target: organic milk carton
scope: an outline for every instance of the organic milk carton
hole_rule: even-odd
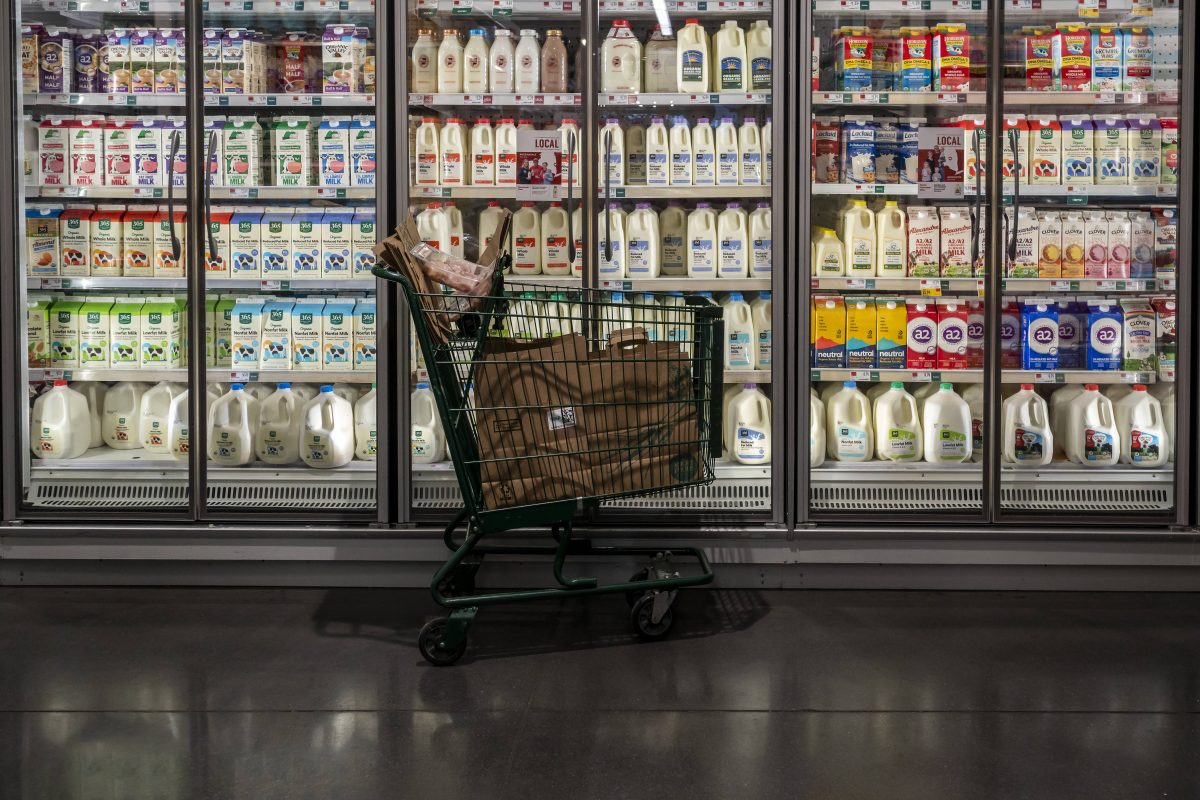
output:
[[[876,313],[875,304],[872,298],[851,297],[845,299],[846,317],[846,366],[852,369],[865,368],[869,369],[874,366],[876,358]]]
[[[171,368],[181,366],[182,352],[182,321],[179,307],[174,297],[147,297],[141,309],[141,353],[139,366],[143,368]]]
[[[221,94],[247,94],[247,74],[248,70],[246,42],[248,31],[237,28],[224,29],[221,41]]]
[[[353,222],[353,213],[349,211],[332,210],[325,212],[321,224],[322,235],[321,240],[321,276],[336,279],[349,277],[351,273],[352,248],[351,233]]]
[[[360,299],[356,304],[354,309],[353,330],[353,370],[374,370],[377,364],[376,303],[375,299]]]
[[[267,301],[263,306],[261,317],[261,332],[259,352],[259,366],[263,369],[290,369],[292,354],[291,322],[293,301],[289,299]]]
[[[59,218],[59,236],[60,274],[65,277],[82,276],[90,276],[90,220],[94,210],[84,207],[73,207],[65,210]]]
[[[968,312],[967,323],[967,356],[969,369],[982,369],[984,365],[985,331],[985,305],[983,299],[967,299]]]
[[[1084,244],[1085,252],[1084,277],[1099,279],[1108,278],[1108,221],[1104,211],[1089,211],[1084,216]]]
[[[50,310],[50,359],[52,367],[58,369],[71,369],[78,368],[80,364],[79,336],[81,311],[83,304],[83,298],[66,296],[57,300]]]
[[[1155,277],[1154,256],[1154,249],[1155,231],[1153,219],[1149,212],[1134,211],[1129,213],[1130,223],[1130,277],[1145,279]]]
[[[374,211],[355,212],[351,229],[351,248],[353,259],[353,277],[357,278],[369,275],[376,262],[374,251],[376,240],[376,217]]]
[[[973,270],[971,250],[972,222],[968,207],[940,207],[940,274],[944,277],[971,277]]]
[[[1123,28],[1121,32],[1124,40],[1124,57],[1122,67],[1121,90],[1133,92],[1153,92],[1154,36],[1151,28],[1134,25]]]
[[[1025,370],[1055,370],[1059,368],[1059,325],[1058,312],[1054,300],[1042,298],[1026,298],[1022,301],[1021,312],[1021,368]]]
[[[274,185],[284,187],[301,187],[315,185],[316,165],[316,132],[310,119],[306,117],[287,116],[275,119],[271,126],[271,150],[274,162]]]
[[[88,297],[80,309],[79,322],[79,360],[81,369],[109,367],[111,356],[111,311],[116,301],[115,297]]]
[[[1091,90],[1097,92],[1112,92],[1121,91],[1123,82],[1122,76],[1124,45],[1124,36],[1117,27],[1103,24],[1091,26],[1091,41],[1092,73]]]
[[[954,24],[944,23],[936,26],[933,31],[932,42],[932,55],[933,90],[941,92],[964,92],[969,90],[971,66],[970,49],[970,37],[965,24]]]
[[[291,277],[291,252],[292,212],[267,212],[262,215],[260,228],[261,240],[261,278],[266,279],[283,279]]]
[[[31,368],[47,368],[51,366],[50,311],[52,301],[49,296],[38,295],[28,295],[26,301],[26,319],[27,365]]]
[[[222,367],[232,367],[233,342],[232,337],[233,315],[237,300],[234,296],[228,295],[219,296],[214,312],[214,324],[213,345],[215,366]]]
[[[1116,115],[1096,115],[1094,119],[1095,131],[1095,155],[1096,183],[1102,185],[1129,184],[1129,129],[1124,119]]]
[[[186,232],[188,227],[186,223],[186,211],[177,208],[173,214],[165,207],[159,209],[154,219],[153,254],[153,272],[155,278],[174,278],[183,277],[186,271],[186,255],[187,251]],[[178,239],[178,250],[174,241]]]
[[[375,187],[376,161],[376,130],[374,117],[354,117],[350,132],[351,184],[357,187]]]
[[[1006,114],[1003,121],[1002,176],[1008,180],[1020,179],[1022,183],[1029,183],[1029,124],[1024,114]],[[1015,150],[1013,144],[1013,132],[1015,132]]]
[[[132,206],[120,217],[123,258],[123,266],[119,274],[129,277],[151,277],[153,273],[154,238],[157,212],[154,207],[144,206]]]
[[[1053,40],[1052,55],[1054,61],[1055,83],[1060,91],[1087,91],[1091,88],[1092,76],[1091,37],[1087,28],[1083,24],[1067,23],[1059,23],[1056,27]]]
[[[910,206],[908,220],[908,273],[910,277],[938,277],[940,270],[940,220],[936,208],[927,206]]]
[[[345,25],[327,25],[322,37],[323,93],[351,93],[360,91],[361,76],[360,71],[361,65],[354,57],[356,52],[355,27]]]
[[[1062,220],[1059,212],[1050,210],[1043,210],[1038,212],[1038,251],[1038,278],[1062,278]]]
[[[59,220],[63,212],[62,207],[44,207],[26,206],[26,245],[27,273],[32,277],[59,276],[60,249]]]
[[[839,296],[813,296],[813,358],[812,367],[817,368],[844,368],[846,364],[846,312],[844,300]]]
[[[867,116],[848,116],[843,118],[841,132],[841,161],[843,173],[843,182],[856,184],[875,183],[877,178],[875,168],[876,150],[874,118]]]
[[[233,213],[230,209],[217,208],[210,211],[209,216],[210,236],[204,238],[204,258],[205,272],[209,277],[218,278],[230,278],[230,258],[231,228]],[[210,244],[216,247],[215,251],[210,250]]]
[[[1123,336],[1123,324],[1121,311],[1114,301],[1103,299],[1094,299],[1088,303],[1088,317],[1087,370],[1120,370]]]
[[[231,218],[229,231],[230,275],[235,278],[259,278],[262,274],[262,210],[245,209],[234,212]]]
[[[38,146],[40,170],[40,184],[44,186],[64,186],[70,184],[69,161],[68,155],[69,149],[70,131],[72,120],[54,117],[41,120],[38,127]]]
[[[291,254],[291,272],[293,278],[322,278],[322,241],[323,215],[321,211],[301,210],[292,217],[290,250]]]
[[[1036,210],[1023,207],[1019,209],[1015,225],[1015,251],[1009,265],[1008,276],[1014,278],[1037,278],[1039,274],[1038,242],[1039,222]],[[1011,230],[1014,222],[1011,218],[1011,209],[1006,209],[1006,219]]]
[[[104,184],[104,160],[103,155],[104,121],[102,117],[79,117],[69,125],[70,184],[76,186],[95,186]]]
[[[1079,212],[1073,211],[1062,212],[1060,233],[1061,241],[1061,278],[1084,278],[1086,273],[1086,228],[1083,215]]]
[[[322,321],[323,369],[352,369],[353,345],[353,332],[354,298],[337,298],[326,300]]]
[[[1000,337],[1001,365],[1002,369],[1019,369],[1020,361],[1020,303],[1014,299],[1005,299],[1002,305],[1001,312]]]
[[[906,303],[907,312],[906,337],[907,351],[906,368],[916,370],[931,370],[937,368],[937,353],[938,329],[937,308],[934,300],[923,298],[907,298]]]
[[[1063,370],[1084,369],[1086,362],[1086,345],[1084,337],[1087,324],[1088,305],[1076,299],[1058,304],[1058,368]]]
[[[1161,182],[1165,184],[1177,184],[1179,169],[1179,126],[1178,119],[1173,117],[1163,117],[1160,121],[1162,131],[1161,166]]]
[[[319,162],[319,182],[321,186],[334,187],[346,187],[351,185],[350,177],[351,173],[350,138],[351,121],[349,117],[325,117],[321,122],[317,132],[317,151]]]
[[[1093,122],[1088,116],[1064,116],[1058,119],[1062,133],[1061,146],[1062,180],[1068,184],[1092,184],[1095,180],[1095,131]]]
[[[231,341],[232,363],[233,367],[259,368],[263,329],[263,308],[265,303],[276,299],[265,295],[264,297],[242,297],[236,299],[231,318]]]
[[[1121,306],[1123,321],[1123,369],[1129,371],[1150,371],[1156,369],[1156,323],[1155,311],[1147,300],[1140,298],[1122,299]]]
[[[966,369],[968,365],[968,308],[965,300],[957,298],[939,298],[936,303],[938,316],[937,329],[937,345],[936,360],[938,369]]]
[[[1026,91],[1055,91],[1059,90],[1053,56],[1054,38],[1053,34],[1047,30],[1035,28],[1024,35],[1024,53],[1025,87]]]
[[[1157,185],[1161,180],[1162,144],[1163,133],[1160,121],[1152,114],[1131,114],[1126,117],[1129,141],[1129,182],[1134,185]]]
[[[205,320],[204,331],[205,365],[210,368],[218,366],[216,358],[217,316],[217,307],[221,299],[219,294],[207,293],[205,299]],[[185,313],[186,320],[186,308]]]
[[[932,40],[929,29],[920,27],[902,27],[899,31],[898,43],[900,54],[900,91],[930,92],[933,87],[932,58]]]
[[[132,185],[144,187],[165,186],[164,178],[168,171],[168,166],[164,164],[165,158],[162,137],[162,119],[144,117],[135,119],[130,123],[130,142],[132,157]]]
[[[1155,277],[1159,280],[1172,279],[1176,277],[1178,265],[1178,234],[1177,209],[1162,207],[1153,209],[1155,228]]]
[[[1062,127],[1058,119],[1052,118],[1032,118],[1028,119],[1030,147],[1030,159],[1029,182],[1034,185],[1059,185],[1062,177],[1061,165],[1062,161]]]
[[[141,346],[142,308],[146,299],[141,297],[117,297],[109,312],[110,326],[110,365],[114,368],[135,368],[140,366]]]
[[[259,186],[262,181],[263,132],[261,126],[254,117],[230,117],[226,121],[223,133],[224,185],[230,187],[246,187]]]
[[[1159,377],[1164,379],[1171,375],[1176,368],[1177,344],[1178,346],[1176,319],[1176,302],[1174,298],[1168,297],[1151,298],[1151,303],[1155,311],[1156,319],[1156,343],[1158,354],[1158,363]]]
[[[123,270],[124,257],[123,216],[125,207],[101,205],[91,216],[89,222],[90,258],[91,262],[90,273],[93,277],[118,277],[124,275],[138,275]]]
[[[901,297],[879,297],[875,299],[876,309],[876,362],[874,366],[880,369],[905,369],[907,362],[906,342],[907,312],[905,300]]]
[[[318,298],[297,298],[292,310],[292,331],[293,351],[292,368],[298,370],[321,370],[323,357],[322,342],[323,313],[325,300]]]
[[[873,84],[873,43],[868,28],[844,28],[835,43],[835,74],[839,90],[845,91],[870,91]]]

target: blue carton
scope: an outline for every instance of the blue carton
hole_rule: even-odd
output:
[[[1088,309],[1086,304],[1079,301],[1071,301],[1060,304],[1058,313],[1059,341],[1059,369],[1070,370],[1086,368],[1086,347],[1085,332],[1087,328],[1087,319]]]
[[[1107,300],[1089,302],[1087,319],[1088,325],[1087,360],[1087,369],[1109,371],[1120,369],[1122,357],[1123,316],[1117,303]]]
[[[1054,300],[1032,298],[1023,301],[1021,311],[1021,342],[1022,370],[1055,370],[1059,368],[1059,315]]]

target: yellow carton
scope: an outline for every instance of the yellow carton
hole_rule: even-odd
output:
[[[813,304],[812,367],[817,368],[846,368],[846,310],[843,298],[839,296],[813,296]]]
[[[906,345],[907,313],[905,300],[901,297],[879,297],[875,299],[876,321],[876,359],[875,366],[881,369],[905,369],[907,361]]]
[[[876,306],[873,298],[859,297],[846,298],[846,366],[852,369],[870,369],[875,366],[877,338]]]

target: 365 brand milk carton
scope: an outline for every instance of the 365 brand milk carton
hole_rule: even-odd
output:
[[[376,163],[376,130],[374,117],[355,117],[352,122],[350,133],[351,183],[357,187],[375,187]]]
[[[971,248],[972,221],[969,209],[964,206],[946,206],[940,208],[940,274],[944,277],[972,277],[973,267]]]
[[[1092,75],[1091,33],[1083,24],[1069,23],[1059,23],[1055,30],[1052,51],[1057,84],[1060,91],[1087,91],[1091,89]]]
[[[964,92],[970,89],[971,60],[970,56],[971,46],[970,37],[965,24],[942,23],[933,29],[932,41],[933,61],[932,59],[933,90],[941,92]]]
[[[65,277],[72,276],[90,276],[90,221],[94,210],[84,207],[72,207],[66,209],[59,219],[60,263],[60,274]]]
[[[205,237],[204,243],[205,255],[205,270],[208,277],[221,278],[230,277],[231,250],[231,231],[233,212],[229,209],[216,208],[211,210],[209,216],[211,237]],[[215,251],[210,250],[210,242],[216,247]]]
[[[293,214],[289,212],[267,212],[262,215],[260,228],[261,242],[261,275],[263,279],[283,279],[291,277],[291,239]]]
[[[1095,131],[1093,122],[1088,116],[1063,116],[1058,119],[1062,134],[1061,144],[1062,180],[1068,184],[1090,184],[1095,182]]]
[[[925,206],[910,206],[908,221],[908,273],[910,277],[938,277],[940,270],[940,256],[941,252],[940,235],[940,220],[936,208]]]
[[[230,222],[230,276],[236,278],[259,278],[262,274],[262,237],[261,233],[263,212],[257,210],[247,209],[234,212]]]
[[[852,369],[875,367],[876,359],[877,327],[875,304],[873,298],[851,297],[845,299],[846,317],[846,366]]]
[[[1094,119],[1095,131],[1096,183],[1102,185],[1129,184],[1129,130],[1126,121],[1117,115],[1096,115]]]
[[[290,249],[292,278],[318,278],[322,276],[322,250],[323,212],[310,210],[300,210],[292,216]]]
[[[91,252],[91,265],[90,272],[93,277],[146,276],[152,275],[152,266],[147,262],[149,269],[146,273],[128,270],[129,264],[125,261],[123,219],[125,212],[123,206],[100,205],[90,217],[89,233]]]
[[[1062,278],[1062,221],[1059,212],[1051,210],[1038,211],[1038,278]]]
[[[1005,114],[1003,122],[1002,161],[1002,174],[1005,179],[1012,180],[1020,179],[1024,184],[1029,182],[1029,124],[1024,114]]]
[[[326,300],[322,321],[322,344],[323,360],[322,364],[324,369],[351,369],[353,353],[353,332],[354,298],[337,298]]]
[[[916,370],[931,370],[937,368],[938,334],[938,313],[934,299],[918,298],[910,298],[906,300],[907,314],[906,339],[907,352],[906,368]],[[965,345],[965,320],[963,340]]]
[[[160,208],[155,217],[153,250],[154,260],[153,275],[158,278],[183,277],[186,270],[186,255],[187,249],[186,234],[187,228],[185,211],[177,208],[172,215],[166,207]]]
[[[1027,298],[1022,301],[1021,312],[1021,368],[1025,370],[1054,370],[1059,368],[1059,325],[1058,312],[1054,300],[1042,298]]]
[[[322,277],[333,278],[347,278],[351,276],[352,246],[351,230],[353,225],[353,213],[348,210],[332,210],[325,212],[322,221],[322,232],[321,249],[322,253],[321,270]]]
[[[274,299],[263,303],[261,319],[261,332],[259,352],[259,366],[263,369],[290,369],[292,355],[292,347],[291,324],[293,301],[289,299]]]
[[[876,362],[874,366],[881,369],[904,369],[907,364],[906,332],[907,328],[907,307],[903,297],[877,297],[875,301],[876,309]]]
[[[1036,117],[1028,119],[1030,148],[1030,159],[1029,182],[1034,185],[1057,185],[1061,182],[1062,144],[1062,128],[1060,122],[1055,118]]]
[[[298,370],[318,370],[322,368],[323,355],[322,336],[324,305],[325,301],[320,298],[297,298],[292,309],[292,330],[293,352],[292,368]]]
[[[939,298],[936,303],[938,319],[937,326],[937,345],[936,360],[938,369],[966,369],[968,365],[968,308],[965,300],[958,298]]]
[[[350,177],[351,173],[350,138],[351,122],[349,117],[329,117],[322,119],[317,132],[317,149],[319,161],[319,181],[321,186],[336,187],[346,187],[351,185]]]
[[[140,366],[142,348],[141,343],[142,309],[146,299],[141,297],[117,297],[110,311],[110,365],[114,368],[136,368]]]
[[[115,302],[115,297],[88,297],[80,310],[79,347],[80,368],[104,368],[110,366],[111,338],[111,313]]]
[[[1121,308],[1123,320],[1123,369],[1130,371],[1151,371],[1157,368],[1155,344],[1156,344],[1156,322],[1155,311],[1144,298],[1122,299]]]
[[[232,336],[233,316],[237,301],[235,296],[229,295],[222,295],[218,300],[214,314],[214,325],[213,346],[215,362],[214,366],[223,367],[232,367],[233,340]]]
[[[1124,55],[1124,37],[1120,29],[1114,26],[1101,24],[1090,26],[1091,32],[1092,77],[1091,90],[1098,92],[1112,92],[1121,91],[1123,83],[1122,74]]]
[[[80,362],[79,335],[83,298],[67,296],[57,300],[51,308],[50,313],[50,359],[52,367],[58,369],[78,369]]]
[[[233,367],[258,368],[261,353],[263,316],[263,309],[265,302],[275,299],[268,297],[246,297],[237,299],[231,317],[232,363]]]
[[[60,259],[60,229],[59,221],[64,209],[60,207],[46,207],[26,206],[26,254],[28,275],[37,277],[58,276]]]
[[[1108,371],[1120,369],[1124,331],[1121,311],[1115,302],[1107,299],[1097,299],[1088,302],[1088,316],[1087,369]]]
[[[844,299],[839,296],[814,296],[812,302],[813,351],[812,366],[816,368],[837,368],[846,366],[846,312]]]
[[[1086,304],[1078,300],[1069,300],[1058,305],[1058,345],[1059,349],[1058,358],[1059,369],[1070,370],[1086,368],[1086,349],[1085,332],[1087,328],[1087,319],[1088,309]]]
[[[51,366],[50,353],[51,342],[50,337],[50,318],[51,298],[47,295],[28,295],[26,302],[26,320],[27,366],[31,368],[47,368]]]
[[[354,309],[353,330],[353,370],[375,370],[377,362],[376,303],[374,299],[360,299],[356,304]]]
[[[368,276],[377,261],[373,251],[376,244],[376,216],[374,211],[355,212],[351,229],[351,247],[353,259],[353,278]]]
[[[1158,119],[1152,114],[1131,114],[1126,117],[1129,141],[1129,183],[1135,185],[1157,185],[1161,178],[1162,148],[1162,127]]]
[[[272,146],[271,150],[274,163],[274,185],[282,187],[301,187],[316,185],[316,131],[310,118],[289,116],[275,119],[271,127]]]
[[[140,327],[141,345],[139,367],[144,368],[173,368],[181,366],[183,345],[183,331],[180,309],[174,297],[163,296],[159,297],[147,297],[141,309],[141,323]]]
[[[1020,303],[1015,299],[1006,299],[1003,303],[1001,311],[1000,338],[1001,365],[1003,369],[1019,369],[1021,360],[1020,349]]]
[[[1061,219],[1060,239],[1061,245],[1061,278],[1084,278],[1086,273],[1086,228],[1083,215],[1075,211],[1062,212]]]

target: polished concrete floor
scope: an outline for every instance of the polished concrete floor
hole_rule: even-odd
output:
[[[619,598],[496,609],[479,615],[468,656],[453,669],[428,668],[414,647],[417,630],[436,609],[422,591],[0,589],[0,798],[108,800],[195,798],[472,798],[709,798],[936,799],[945,798],[1196,798],[1200,789],[1200,595],[711,591],[682,596],[674,638],[654,645],[634,642]]]

